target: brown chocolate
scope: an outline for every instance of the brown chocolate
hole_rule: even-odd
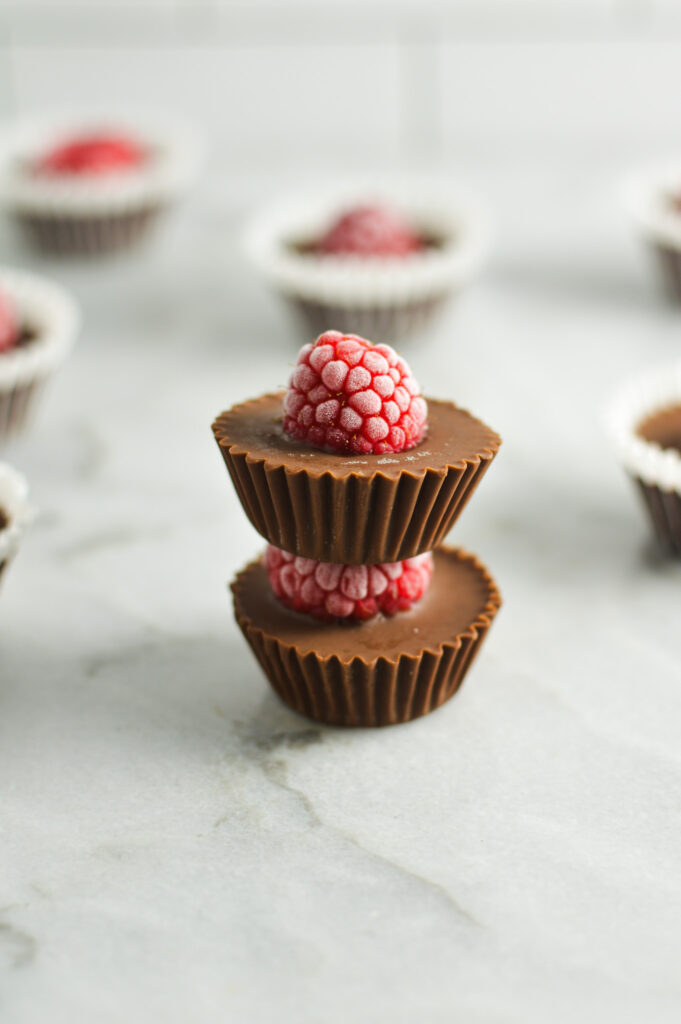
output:
[[[379,616],[366,622],[326,623],[288,609],[275,598],[262,562],[253,562],[237,576],[232,586],[236,619],[268,679],[283,701],[300,713],[327,724],[350,726],[377,726],[405,722],[430,712],[450,698],[459,688],[502,602],[494,580],[474,557],[460,550],[441,548],[434,552],[434,570],[431,586],[417,606],[390,618]]]
[[[32,245],[37,249],[51,254],[81,256],[100,255],[134,246],[147,232],[162,208],[155,204],[144,209],[103,215],[76,215],[56,214],[52,215],[24,212],[15,215],[16,220],[24,230]]]
[[[7,514],[4,509],[0,506],[0,531],[4,530],[9,524],[9,518]]]
[[[398,561],[435,548],[453,525],[497,452],[501,441],[496,433],[468,413],[447,402],[428,399],[428,433],[424,441],[414,448],[397,454],[350,456],[328,453],[293,440],[284,433],[281,425],[283,394],[278,392],[239,405],[217,417],[213,430],[244,509],[253,525],[270,543],[292,553],[329,562],[363,564]]]
[[[681,454],[681,405],[675,405],[659,411],[649,416],[637,426],[636,433],[645,440],[658,445],[664,449],[674,449]]]

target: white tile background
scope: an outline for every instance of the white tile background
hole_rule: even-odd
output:
[[[575,163],[592,153],[626,159],[645,151],[676,149],[681,131],[681,4],[672,0],[375,0],[342,3],[338,0],[252,0],[248,3],[146,1],[130,3],[19,0],[0,9],[0,101],[2,114],[77,104],[167,106],[187,114],[205,129],[213,148],[234,170],[314,166],[364,167],[383,163],[452,165],[472,154],[510,159],[514,151],[557,149]]]

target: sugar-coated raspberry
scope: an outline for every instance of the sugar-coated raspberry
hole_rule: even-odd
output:
[[[16,312],[12,303],[4,294],[0,293],[0,353],[8,351],[14,347],[18,341],[20,332],[19,324]]]
[[[55,175],[104,174],[134,168],[142,164],[147,158],[146,150],[135,140],[123,136],[97,133],[69,140],[55,147],[38,160],[35,168],[38,173]]]
[[[347,211],[335,222],[320,240],[317,247],[321,253],[332,255],[343,255],[397,257],[407,256],[424,248],[423,242],[406,221],[397,211],[385,207],[362,206]]]
[[[369,566],[328,563],[296,556],[270,545],[266,550],[264,562],[274,593],[285,605],[299,612],[307,613],[323,620],[366,620],[380,613],[387,616],[410,609],[425,593],[429,585],[433,568],[432,556],[429,552],[400,562]]]
[[[301,348],[284,401],[283,429],[294,438],[331,451],[364,454],[396,453],[413,447],[421,441],[426,431],[427,406],[406,362],[387,344],[376,345],[356,335],[344,335],[336,331],[326,331],[316,341]]]

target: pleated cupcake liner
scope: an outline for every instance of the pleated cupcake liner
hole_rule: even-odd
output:
[[[440,296],[432,299],[416,301],[401,305],[372,307],[343,306],[297,298],[289,298],[289,304],[301,321],[304,330],[313,336],[323,333],[330,325],[346,334],[356,334],[368,338],[377,343],[398,344],[418,334],[427,328],[434,317],[448,300],[448,296]]]
[[[487,594],[484,606],[467,627],[454,638],[444,639],[436,645],[424,647],[416,656],[390,650],[366,660],[359,652],[348,661],[335,655],[323,657],[313,649],[301,650],[268,631],[245,611],[243,597],[247,577],[260,563],[253,563],[239,574],[232,585],[236,620],[272,688],[287,705],[304,716],[328,725],[352,727],[376,727],[405,723],[429,713],[442,705],[457,692],[481,646],[501,604],[501,597],[494,581],[485,568],[475,557],[461,551],[451,553],[471,563],[485,581]]]
[[[71,298],[62,288],[40,276],[7,268],[0,268],[0,293],[5,294],[15,307],[22,327],[30,329],[33,336],[27,343],[0,354],[0,441],[24,429],[30,420],[46,382],[60,366],[69,353],[74,343],[80,320],[78,309]]]
[[[0,462],[0,509],[8,519],[5,526],[0,529],[0,579],[17,553],[24,532],[32,517],[32,512],[28,503],[28,486],[24,477],[6,463]]]
[[[34,248],[50,254],[68,256],[96,256],[132,248],[144,239],[154,226],[163,211],[163,207],[157,204],[146,209],[99,216],[60,216],[56,214],[47,216],[34,213],[22,213],[14,215],[14,220],[21,228]]]
[[[681,553],[681,454],[674,449],[665,448],[639,435],[638,429],[651,416],[681,405],[681,363],[673,366],[656,370],[632,380],[621,390],[608,411],[607,424],[623,467],[635,483],[649,515],[653,531],[663,546],[672,552]]]
[[[396,474],[385,473],[378,464],[373,472],[351,472],[339,475],[310,467],[290,468],[281,457],[262,456],[235,443],[232,431],[233,417],[250,402],[218,417],[212,428],[243,509],[254,527],[269,543],[294,554],[327,562],[358,564],[374,564],[399,561],[433,549],[441,542],[462,512],[499,449],[500,437],[470,417],[485,433],[487,444],[473,457],[416,471],[405,469]],[[438,403],[452,408],[457,415],[469,416],[449,403]]]
[[[394,184],[356,186],[330,190],[320,194],[289,198],[266,209],[253,222],[246,236],[247,255],[271,286],[290,301],[317,333],[332,328],[360,334],[374,341],[394,342],[416,333],[438,310],[447,298],[465,288],[479,273],[489,246],[488,217],[478,200],[449,188],[414,181]],[[424,236],[437,238],[439,243],[403,259],[323,255],[298,250],[296,242],[319,239],[333,218],[354,205],[394,205]]]

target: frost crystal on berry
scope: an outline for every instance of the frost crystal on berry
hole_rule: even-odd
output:
[[[406,362],[388,345],[376,345],[358,336],[329,331],[320,336],[314,344],[302,347],[284,402],[284,430],[294,438],[331,451],[364,454],[396,453],[413,447],[423,439],[426,430],[427,406]]]

